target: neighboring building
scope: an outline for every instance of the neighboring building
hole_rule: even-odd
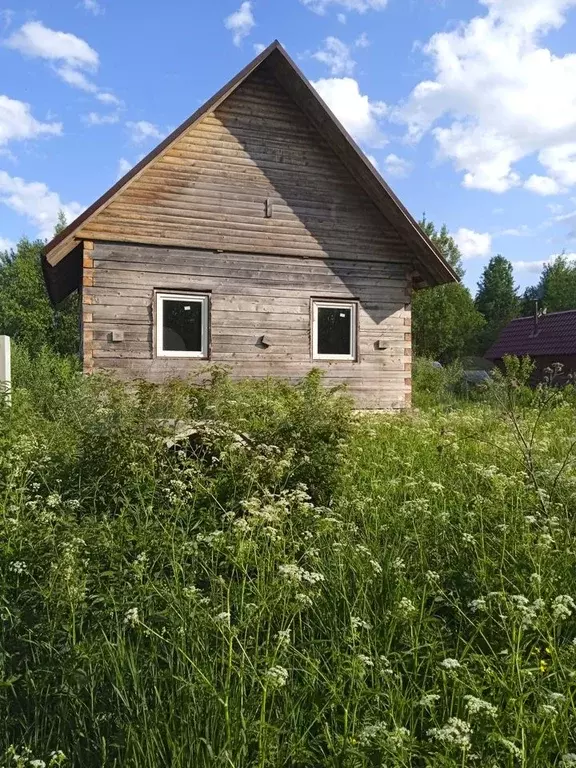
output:
[[[114,186],[46,246],[42,263],[50,297],[55,304],[77,289],[81,291],[84,371],[107,370],[128,377],[155,380],[191,375],[213,363],[229,365],[235,377],[280,377],[297,380],[314,367],[324,370],[328,386],[346,382],[361,409],[405,408],[411,401],[411,294],[414,287],[432,286],[458,280],[453,271],[276,41]]]
[[[563,376],[576,372],[576,310],[545,314],[537,313],[533,316],[518,318],[512,321],[504,328],[495,344],[488,351],[484,357],[501,365],[503,357],[507,355],[521,357],[529,356],[535,362],[534,381],[542,381],[544,370],[554,363],[563,363]]]

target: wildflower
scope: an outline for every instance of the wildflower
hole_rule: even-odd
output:
[[[467,722],[455,717],[451,717],[443,727],[439,728],[433,728],[428,731],[428,735],[437,740],[447,744],[457,746],[463,749],[470,747],[472,731],[471,727]]]
[[[279,630],[276,636],[276,640],[277,638],[279,644],[285,646],[289,645],[291,640],[291,634],[290,629]]]
[[[414,615],[417,611],[416,607],[410,599],[403,597],[400,601],[398,605],[400,611],[405,617],[409,617]]]
[[[552,704],[557,703],[561,703],[565,701],[567,697],[563,694],[559,692],[551,692],[549,695],[549,700]]]
[[[297,593],[295,596],[296,601],[302,606],[307,607],[311,607],[313,604],[313,600],[307,595],[303,593]]]
[[[372,630],[372,625],[365,621],[359,617],[352,616],[351,619],[351,623],[353,630],[360,629]]]
[[[393,670],[390,662],[388,658],[384,655],[380,655],[379,660],[381,667],[381,673],[386,674],[393,674]]]
[[[431,693],[423,695],[419,701],[420,706],[429,707],[434,706],[435,703],[441,699],[440,695]]]
[[[437,572],[430,570],[428,570],[425,575],[426,581],[431,584],[435,584],[436,583],[440,580],[440,576]]]
[[[14,561],[9,565],[9,570],[19,575],[27,572],[27,567],[25,562],[21,561]]]
[[[61,502],[61,498],[60,494],[54,492],[49,494],[46,500],[46,505],[50,508],[54,508],[58,506]]]
[[[374,661],[368,656],[361,654],[360,653],[357,657],[360,662],[366,667],[374,667]]]
[[[376,560],[372,559],[369,561],[372,568],[373,570],[376,575],[381,575],[383,571],[382,567],[381,566]]]
[[[576,610],[576,604],[570,595],[560,595],[553,599],[552,608],[552,612],[555,619],[560,620],[568,619],[572,615],[572,611]]]
[[[287,682],[288,678],[288,671],[284,667],[280,666],[274,666],[266,671],[266,677],[270,685],[274,687],[279,688],[285,686]]]
[[[550,704],[542,704],[541,706],[541,710],[544,715],[549,716],[553,716],[559,713],[558,712],[558,711],[554,705]]]
[[[522,750],[512,741],[501,736],[499,736],[498,739],[501,744],[515,757],[521,759],[523,756]]]
[[[224,611],[218,614],[214,617],[215,621],[229,624],[231,616],[230,612]]]
[[[381,739],[386,735],[386,724],[383,722],[379,722],[374,724],[366,726],[360,732],[357,737],[358,743],[362,746],[368,746]]]
[[[561,764],[567,766],[576,766],[576,754],[574,753],[567,753],[562,756],[561,760]]]
[[[498,712],[496,706],[486,701],[471,695],[466,695],[464,698],[466,702],[466,708],[471,715],[485,713],[491,716],[496,716]]]
[[[461,663],[457,659],[451,658],[447,658],[440,662],[440,666],[447,670],[453,670],[461,668]]]
[[[470,601],[468,605],[472,612],[475,613],[479,611],[486,611],[487,607],[486,599],[482,597],[474,600]]]
[[[462,540],[466,543],[473,544],[475,541],[474,536],[470,533],[466,532],[462,534]]]
[[[124,625],[131,627],[135,627],[139,622],[139,613],[137,607],[134,607],[127,610],[124,619]]]
[[[531,524],[537,524],[538,520],[536,516],[532,515],[526,515],[524,519],[526,523]]]
[[[394,559],[392,566],[392,570],[398,575],[402,575],[404,572],[406,567],[405,563],[403,559],[399,557]]]
[[[396,749],[400,749],[404,746],[404,742],[410,737],[410,732],[404,727],[397,727],[392,731],[387,734],[388,740],[391,747]]]
[[[532,573],[530,576],[530,581],[531,581],[533,585],[538,586],[542,583],[542,578],[540,574],[538,573]]]
[[[221,530],[215,530],[210,533],[206,534],[197,533],[196,539],[198,542],[203,543],[210,545],[214,544],[218,540],[224,536],[224,532]]]
[[[547,533],[542,533],[537,542],[537,546],[544,549],[549,549],[555,544],[554,539],[551,535]]]
[[[43,760],[39,759],[36,759],[29,761],[28,764],[31,768],[46,768],[46,764]]]
[[[198,587],[191,585],[193,586],[188,586],[183,588],[183,593],[186,598],[191,599],[197,596],[201,593]]]
[[[437,492],[441,492],[444,490],[444,486],[440,483],[432,481],[429,482],[429,487],[432,491]]]

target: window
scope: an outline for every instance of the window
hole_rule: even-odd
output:
[[[209,307],[208,296],[164,293],[157,293],[156,298],[156,356],[208,358],[208,313]]]
[[[317,359],[356,360],[356,348],[357,306],[355,302],[332,302],[314,301],[313,306],[313,358]]]

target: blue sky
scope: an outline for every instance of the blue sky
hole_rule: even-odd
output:
[[[263,47],[278,37],[414,215],[447,224],[465,253],[466,283],[473,289],[490,255],[501,253],[513,262],[520,287],[536,282],[542,263],[561,251],[576,259],[576,18],[576,0],[246,0],[217,0],[211,3],[180,0],[69,0],[9,0],[0,9],[0,247],[12,244],[22,235],[49,236],[59,207],[72,219],[251,59]]]

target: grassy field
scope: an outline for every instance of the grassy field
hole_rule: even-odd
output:
[[[571,394],[529,393],[512,377],[497,384],[484,402],[432,407],[405,415],[356,418],[340,393],[325,393],[314,376],[295,389],[279,383],[233,385],[217,371],[210,389],[175,384],[160,391],[144,386],[130,392],[103,380],[81,381],[70,368],[45,361],[32,370],[23,360],[13,408],[0,413],[0,766],[253,767],[483,766],[576,766],[576,465],[573,457],[576,410]]]

